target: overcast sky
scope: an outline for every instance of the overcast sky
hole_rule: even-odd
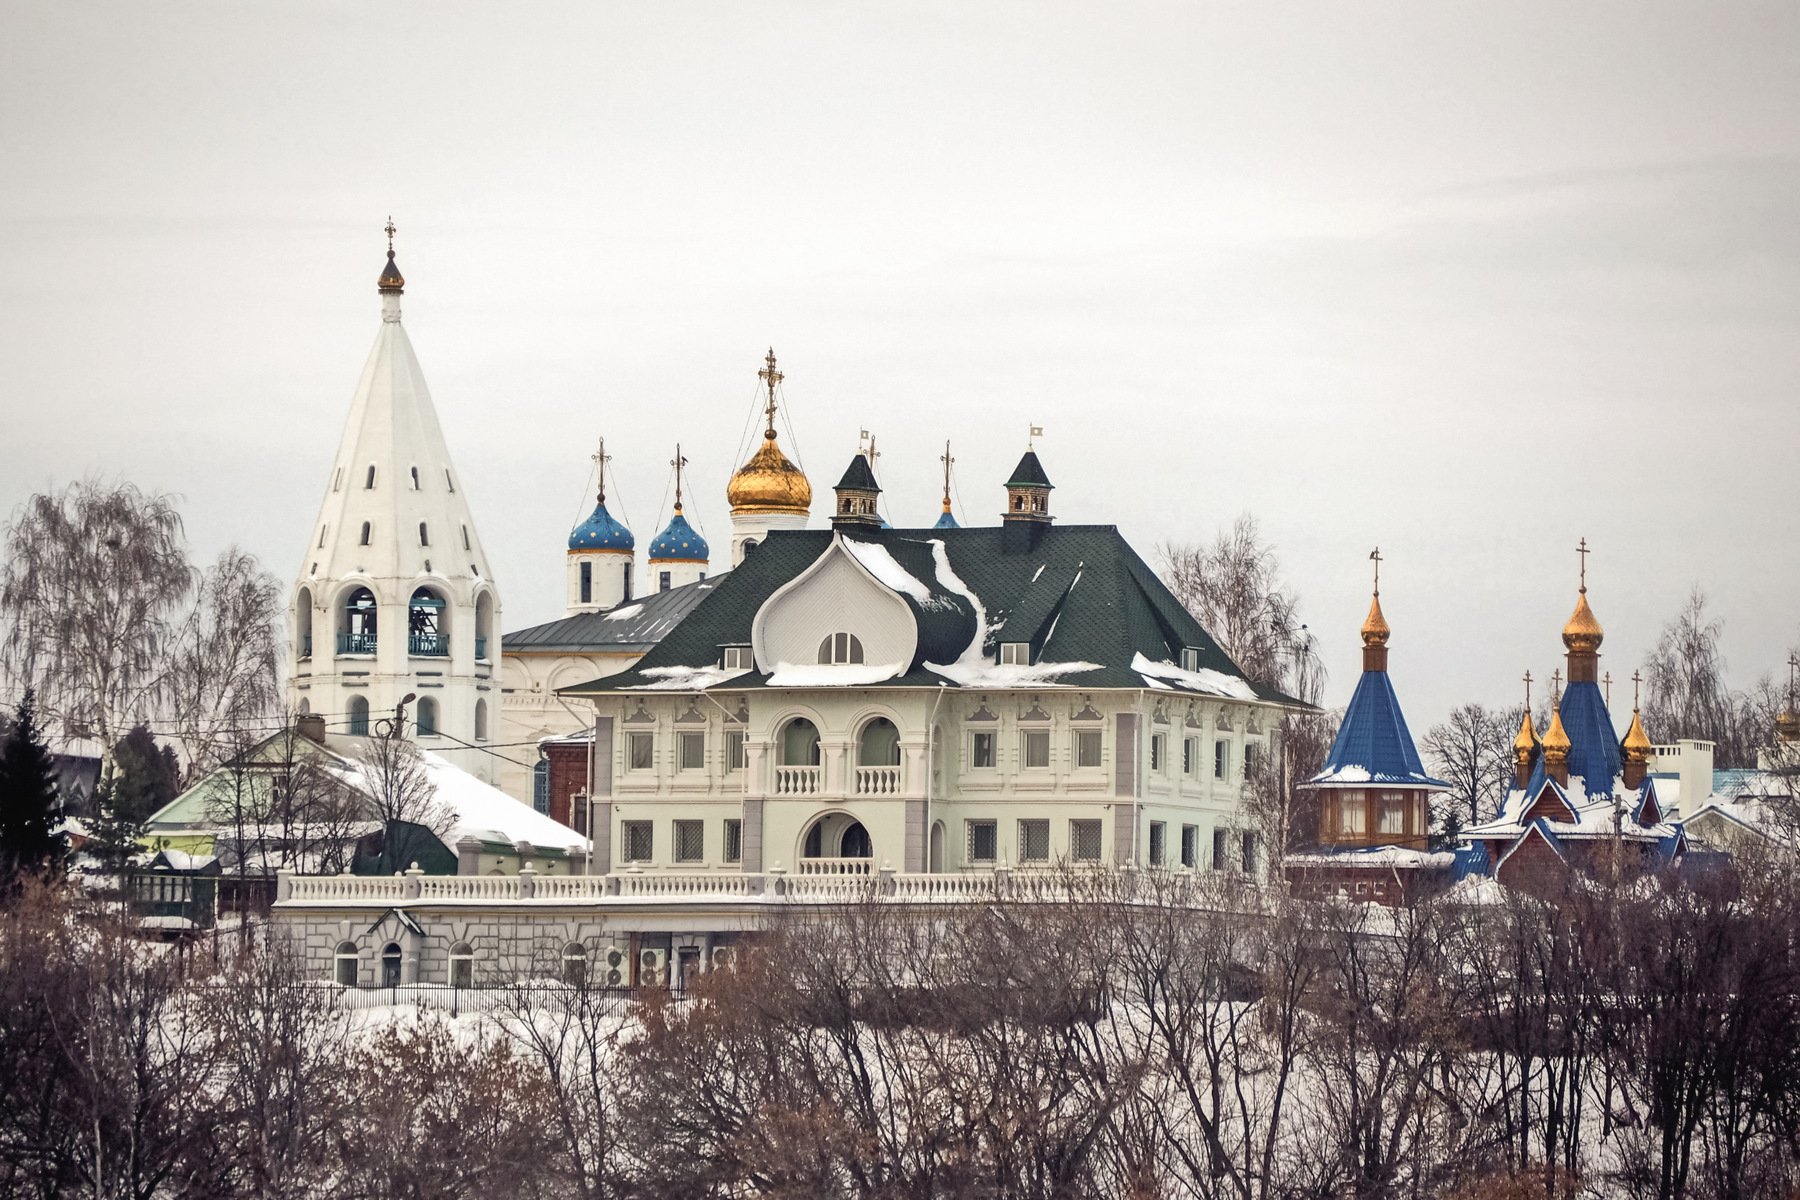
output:
[[[1334,673],[1327,699],[1342,704],[1356,679],[1371,546],[1381,545],[1395,677],[1417,733],[1460,701],[1512,702],[1524,669],[1548,676],[1575,593],[1577,539],[1589,538],[1591,599],[1608,632],[1605,668],[1626,676],[1695,583],[1712,596],[1735,681],[1775,670],[1800,632],[1800,554],[1800,5],[1769,3],[940,4],[9,3],[0,12],[0,510],[90,472],[180,493],[197,552],[243,544],[289,582],[300,563],[354,385],[377,328],[383,221],[397,221],[407,321],[502,591],[507,629],[560,616],[565,532],[591,505],[591,441],[606,434],[622,510],[643,546],[667,515],[667,464],[679,439],[691,462],[688,512],[725,559],[729,526],[722,490],[743,440],[764,348],[779,354],[799,452],[822,499],[868,427],[879,435],[889,517],[900,526],[936,519],[940,443],[953,440],[964,523],[996,521],[1005,477],[1035,423],[1059,521],[1117,524],[1147,558],[1161,542],[1208,538],[1242,511],[1260,518]]]

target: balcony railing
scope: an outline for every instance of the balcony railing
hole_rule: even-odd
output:
[[[891,766],[859,766],[855,768],[855,789],[858,795],[894,795],[899,793],[901,785],[901,768],[896,765]]]
[[[798,873],[807,876],[866,876],[872,874],[874,865],[872,858],[816,857],[799,859]]]
[[[377,647],[377,636],[372,633],[338,633],[338,654],[375,654]]]
[[[475,639],[475,656],[478,661],[486,661],[488,657],[487,652],[487,637],[478,634]]]
[[[775,766],[774,793],[778,795],[816,795],[821,789],[821,767],[817,765],[798,766]]]
[[[438,657],[449,656],[449,639],[446,634],[414,633],[409,635],[409,655]]]
[[[310,633],[302,634],[299,658],[304,659],[310,659],[312,655],[312,636]]]

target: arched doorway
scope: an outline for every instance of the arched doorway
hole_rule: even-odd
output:
[[[944,855],[945,833],[943,821],[933,822],[929,835],[928,870],[933,873],[941,873],[944,869]]]
[[[871,873],[874,858],[872,839],[865,826],[849,813],[833,812],[818,817],[808,828],[803,838],[799,861],[801,874],[832,874],[865,875]]]

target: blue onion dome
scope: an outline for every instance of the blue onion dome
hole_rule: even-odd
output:
[[[708,562],[710,554],[708,544],[691,526],[685,518],[681,506],[677,504],[670,524],[649,543],[648,556],[650,561],[671,561]]]
[[[631,532],[626,527],[611,516],[602,500],[597,505],[590,517],[573,529],[568,540],[569,551],[595,550],[628,551],[634,550],[635,540]]]

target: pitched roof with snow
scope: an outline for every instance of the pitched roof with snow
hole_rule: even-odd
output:
[[[582,695],[651,690],[728,690],[835,683],[863,686],[1058,687],[1146,689],[1301,706],[1272,688],[1254,686],[1112,526],[1049,527],[1030,549],[1019,549],[1002,527],[774,531],[688,613],[684,619],[631,669],[562,691]],[[907,604],[919,628],[915,657],[879,678],[839,671],[816,680],[721,668],[721,647],[751,644],[753,619],[766,600],[828,553],[837,538],[871,576]],[[1029,665],[1000,665],[997,660],[1000,642],[1030,644]],[[1195,651],[1196,665],[1183,669],[1183,649]]]
[[[1350,786],[1370,784],[1402,785],[1446,790],[1451,786],[1426,773],[1402,712],[1390,676],[1383,670],[1364,671],[1321,771],[1306,782],[1310,786]]]
[[[538,652],[589,652],[644,653],[666,636],[726,576],[716,575],[706,580],[653,593],[602,612],[580,613],[503,635],[503,653]]]

